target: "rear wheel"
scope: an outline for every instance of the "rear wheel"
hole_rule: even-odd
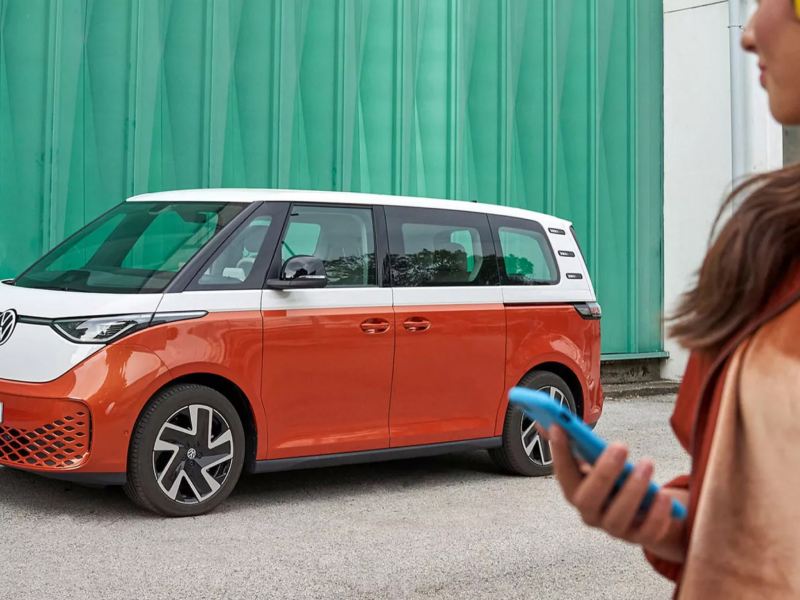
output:
[[[128,476],[125,490],[130,498],[143,507],[166,516],[194,516],[210,511],[226,499],[235,486],[241,473],[244,460],[245,442],[243,427],[238,414],[229,401],[216,390],[196,384],[181,384],[160,392],[146,408],[133,433],[129,454]]]
[[[517,407],[509,405],[505,420],[501,447],[490,450],[490,454],[499,467],[507,472],[525,476],[543,476],[553,474],[552,455],[549,442],[541,437],[535,427],[535,422],[528,417]],[[572,391],[563,379],[554,373],[543,371],[534,371],[525,376],[518,385],[523,387],[548,393],[552,398],[572,412],[576,414],[576,405]]]

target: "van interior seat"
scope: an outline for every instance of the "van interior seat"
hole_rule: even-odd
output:
[[[256,257],[262,246],[267,230],[267,226],[250,226],[243,237],[242,247],[239,253],[240,258],[236,263],[236,268],[243,269],[246,280],[249,275],[255,262]]]

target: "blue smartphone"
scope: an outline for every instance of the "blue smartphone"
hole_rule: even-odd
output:
[[[561,406],[546,393],[516,386],[509,393],[510,402],[525,412],[527,416],[546,429],[553,424],[559,425],[570,439],[573,454],[591,464],[595,462],[607,447],[607,443],[593,432],[589,427],[567,409]],[[659,489],[658,485],[651,481],[640,508],[643,513],[647,511]],[[686,519],[686,508],[676,500],[672,499],[671,517],[680,520]],[[633,465],[628,461],[615,485],[614,491],[619,489],[632,471]]]

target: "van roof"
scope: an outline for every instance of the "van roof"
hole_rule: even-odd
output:
[[[485,213],[522,218],[535,218],[544,224],[568,228],[572,222],[554,216],[524,209],[476,202],[349,192],[308,190],[261,189],[246,188],[218,188],[214,189],[196,189],[178,190],[143,194],[127,198],[129,202],[149,201],[166,202],[217,202],[304,201],[353,204],[368,204],[445,209]]]

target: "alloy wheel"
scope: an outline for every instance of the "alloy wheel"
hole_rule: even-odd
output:
[[[210,498],[222,487],[230,472],[235,450],[232,432],[227,421],[219,412],[208,406],[199,404],[192,404],[173,413],[162,426],[156,439],[153,451],[153,469],[156,480],[163,493],[172,500],[182,504],[197,504]]]
[[[553,461],[549,442],[541,437],[535,426],[536,422],[523,413],[521,424],[521,438],[524,451],[531,461],[538,465],[545,466],[551,465]],[[569,410],[569,403],[564,393],[558,388],[551,386],[546,386],[538,390],[547,393],[557,402],[562,406],[566,405]]]

